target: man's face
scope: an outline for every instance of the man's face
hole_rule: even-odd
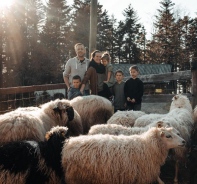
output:
[[[72,82],[73,87],[76,88],[80,88],[81,82],[79,79],[73,79]]]
[[[86,51],[84,46],[83,45],[80,45],[76,46],[75,50],[77,57],[82,58],[80,57],[85,57]]]

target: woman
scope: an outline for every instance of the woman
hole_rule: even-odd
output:
[[[105,88],[104,90],[103,86],[104,82],[102,81],[106,81],[106,77],[105,66],[101,64],[101,58],[102,54],[101,51],[97,50],[96,50],[91,53],[91,60],[87,71],[86,72],[82,82],[82,85],[80,91],[83,92],[85,85],[88,81],[89,79],[90,83],[90,88],[92,96],[93,95],[97,95],[102,96],[108,98],[109,98],[109,91]]]

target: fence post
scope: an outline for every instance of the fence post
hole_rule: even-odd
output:
[[[191,66],[192,78],[192,97],[193,95],[192,100],[192,107],[194,108],[197,104],[197,59],[195,59],[195,60],[191,62]]]

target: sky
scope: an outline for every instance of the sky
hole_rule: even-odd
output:
[[[137,15],[139,19],[139,23],[140,23],[145,27],[147,39],[151,39],[151,34],[153,31],[153,22],[155,18],[154,16],[158,13],[157,9],[160,9],[161,3],[160,5],[161,0],[96,0],[100,3],[99,4],[103,5],[103,8],[107,10],[109,15],[114,15],[115,19],[117,19],[117,21],[124,20],[124,16],[122,14],[123,10],[127,8],[130,3],[131,7],[137,12]],[[172,2],[176,4],[174,5],[175,15],[177,15],[177,12],[182,12],[178,14],[180,14],[181,18],[187,15],[193,18],[197,16],[197,0],[172,0]],[[67,0],[68,4],[72,4],[74,0]],[[48,0],[44,0],[42,1],[46,1]]]
[[[124,20],[124,16],[122,14],[123,10],[127,8],[130,3],[132,8],[137,12],[137,14],[138,18],[139,16],[139,22],[144,25],[145,28],[147,33],[147,36],[150,40],[151,34],[152,31],[153,33],[153,22],[155,18],[154,16],[158,13],[157,9],[160,9],[161,4],[158,2],[162,2],[159,0],[121,0],[123,1],[117,0],[98,0],[98,2],[104,6],[102,7],[108,11],[109,15],[113,14],[116,19],[119,20]],[[177,15],[177,12],[181,12],[179,16],[183,17],[187,15],[191,17],[197,17],[197,0],[172,0],[172,1],[175,5],[174,4],[175,15]],[[71,2],[71,0],[67,1]]]

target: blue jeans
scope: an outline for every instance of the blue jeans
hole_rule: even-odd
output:
[[[90,90],[84,90],[83,96],[87,96],[90,95]]]
[[[82,95],[79,88],[76,88],[70,87],[68,91],[68,99],[70,100],[78,96],[82,96]]]

